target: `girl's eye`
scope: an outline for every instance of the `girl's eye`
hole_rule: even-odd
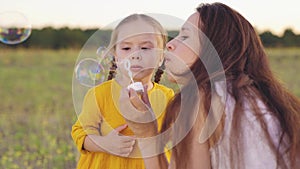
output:
[[[124,51],[130,50],[130,47],[123,47],[122,50],[126,50]]]
[[[149,50],[151,48],[147,47],[141,47],[142,50]]]

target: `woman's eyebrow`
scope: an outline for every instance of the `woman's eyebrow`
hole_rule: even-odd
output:
[[[183,26],[181,29],[181,31],[190,31],[190,28]]]

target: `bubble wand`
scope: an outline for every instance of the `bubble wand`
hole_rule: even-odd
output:
[[[124,61],[124,67],[126,71],[127,69],[129,77],[132,83],[127,87],[128,91],[130,88],[136,91],[137,92],[144,92],[144,90],[143,86],[141,82],[134,82],[132,73],[130,69],[131,65],[130,61],[127,59],[122,60]]]

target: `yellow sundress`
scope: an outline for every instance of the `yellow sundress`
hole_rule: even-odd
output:
[[[77,166],[78,169],[144,169],[144,162],[142,158],[137,158],[141,155],[136,145],[130,155],[135,158],[126,157],[122,157],[102,152],[90,152],[83,149],[83,143],[86,136],[90,134],[100,135],[104,136],[111,132],[115,128],[126,123],[126,121],[120,113],[118,109],[121,87],[114,79],[103,83],[89,90],[86,95],[83,104],[82,110],[76,122],[72,127],[71,135],[80,153],[80,157]],[[174,96],[173,90],[162,85],[155,83],[152,89],[148,91],[149,99],[154,112],[157,118],[158,129],[160,130],[164,116],[166,107],[171,98]],[[119,134],[127,135],[128,136],[133,134],[129,127],[128,127]],[[166,153],[168,160],[170,157],[170,152]]]

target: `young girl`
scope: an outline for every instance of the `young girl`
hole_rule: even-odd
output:
[[[158,129],[160,130],[165,108],[174,94],[172,90],[164,86],[151,82],[155,69],[163,64],[163,52],[166,41],[166,33],[160,24],[155,20],[147,15],[139,14],[135,14],[127,17],[119,23],[112,34],[109,49],[114,55],[115,64],[113,62],[108,81],[97,86],[89,90],[86,95],[84,101],[82,111],[78,118],[77,122],[73,125],[71,134],[80,153],[80,157],[77,168],[128,169],[140,169],[144,168],[144,163],[139,151],[135,143],[135,138],[131,129],[127,127],[125,120],[119,110],[119,98],[121,89],[125,84],[128,85],[130,80],[129,72],[132,72],[133,82],[140,82],[144,85],[148,86],[145,92],[147,92],[158,122]],[[162,73],[161,69],[157,69],[155,81],[158,82]],[[116,78],[112,79],[115,74],[117,70]]]

